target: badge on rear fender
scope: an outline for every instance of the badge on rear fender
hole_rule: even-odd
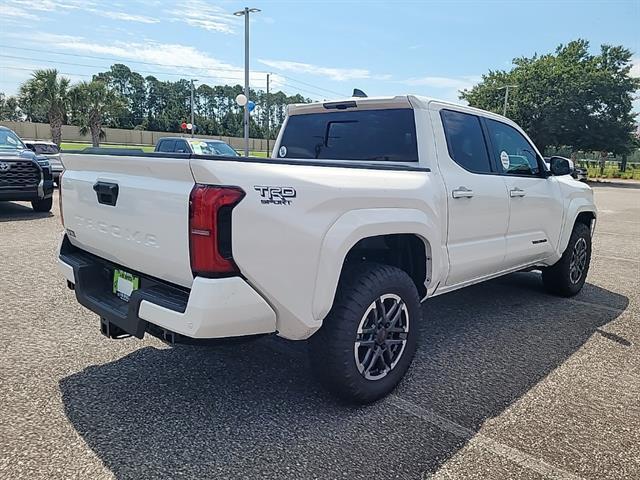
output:
[[[292,199],[296,198],[297,194],[296,190],[292,187],[272,186],[255,185],[254,188],[261,195],[261,203],[267,205],[267,204],[280,205],[291,205]]]

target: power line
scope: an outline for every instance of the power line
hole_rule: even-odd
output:
[[[102,60],[106,60],[110,62],[118,62],[140,64],[165,67],[182,68],[186,68],[194,70],[203,70],[229,72],[243,72],[239,69],[227,69],[212,67],[199,67],[191,65],[163,64],[130,59],[82,54],[77,54],[65,52],[49,51],[45,51],[37,49],[25,47],[20,47],[5,45],[0,45],[0,48],[6,48],[33,52],[50,55],[51,54],[81,58],[88,58]],[[345,96],[344,93],[322,87],[306,82],[278,72],[278,75],[290,81],[304,85],[314,89],[340,96]],[[86,66],[96,68],[107,68],[90,65],[85,65],[75,64],[79,66]],[[260,73],[265,74],[269,72],[261,71],[254,71],[254,73]],[[223,77],[215,77],[211,76],[207,78],[225,78]],[[57,63],[54,61],[47,61],[51,63]],[[168,74],[163,72],[158,74]],[[145,73],[154,73],[152,72],[142,72]],[[62,64],[66,62],[59,61]]]
[[[30,51],[38,53],[53,54],[83,58],[87,58],[111,61],[116,61],[148,65],[179,68],[186,68],[198,70],[208,70],[234,72],[239,72],[242,74],[242,68],[227,68],[205,67],[199,67],[191,65],[187,65],[167,64],[141,61],[132,59],[127,59],[115,57],[107,57],[91,55],[69,53],[65,52],[47,51],[23,47],[19,47],[4,45],[0,45],[0,48],[7,48],[19,50]],[[254,71],[256,73],[266,73],[268,72]]]
[[[282,83],[281,85],[292,89],[296,91],[305,93],[312,96],[317,97],[321,96],[320,94],[301,88],[297,86],[285,83]],[[0,65],[0,69],[23,71],[33,72],[33,68],[27,68],[10,66]],[[85,74],[69,72],[65,72],[59,71],[60,75],[77,76],[88,78],[93,78],[94,75]],[[223,77],[208,77],[210,78],[219,79]],[[0,83],[12,83],[4,81]],[[253,88],[259,88],[254,85]],[[0,55],[1,58],[4,55]]]
[[[72,66],[84,67],[109,70],[110,66],[98,65],[91,65],[60,61],[56,60],[48,60],[29,57],[24,57],[0,54],[0,57],[22,60],[31,60],[39,62],[58,64]],[[155,71],[138,70],[137,72],[155,75],[169,75],[183,77],[184,75],[180,73],[176,73]],[[214,76],[198,75],[204,78],[230,80],[240,80],[239,78],[235,77]]]
[[[335,91],[321,87],[316,86],[303,81],[297,80],[289,76],[280,73],[277,75],[279,75],[291,81],[306,85],[310,87],[330,93],[341,96],[345,96],[344,93]]]

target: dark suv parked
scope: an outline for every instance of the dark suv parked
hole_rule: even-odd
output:
[[[51,167],[47,158],[39,156],[28,148],[14,132],[6,127],[0,126],[0,201],[30,201],[34,210],[40,212],[49,212],[52,207],[53,183]]]

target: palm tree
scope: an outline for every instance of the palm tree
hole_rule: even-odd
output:
[[[70,81],[68,78],[59,76],[57,70],[53,69],[47,69],[43,70],[37,70],[32,74],[32,78],[26,81],[20,88],[20,94],[21,104],[28,105],[26,110],[32,112],[40,112],[45,115],[49,122],[51,131],[52,140],[59,146],[61,141],[62,133],[62,126],[66,120],[69,103],[69,89]]]
[[[90,82],[82,82],[75,86],[71,91],[71,99],[72,109],[74,116],[74,123],[79,124],[81,135],[91,134],[93,147],[99,147],[100,142],[105,136],[103,125],[105,121],[109,116],[113,116],[117,111],[124,107],[123,103],[116,93],[108,88],[105,82],[100,80],[93,80]]]

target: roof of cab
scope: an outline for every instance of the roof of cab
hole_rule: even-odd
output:
[[[163,136],[165,137],[161,137],[158,141],[165,140],[176,140],[180,139],[190,141],[204,141],[218,143],[227,143],[222,140],[206,138],[196,137],[173,136],[172,136]]]
[[[403,108],[422,109],[428,109],[430,103],[437,103],[451,108],[451,109],[497,119],[510,124],[515,125],[513,121],[501,115],[491,112],[473,107],[449,101],[426,96],[422,96],[407,94],[406,95],[369,97],[355,97],[302,104],[291,104],[288,108],[288,115],[294,115],[314,113],[325,113],[333,111],[341,111],[356,107],[361,110]]]

